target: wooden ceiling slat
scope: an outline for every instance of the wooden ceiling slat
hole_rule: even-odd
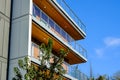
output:
[[[42,10],[50,17],[63,29],[73,38],[76,40],[83,39],[84,39],[85,35],[84,37],[82,33],[80,34],[73,26],[59,11],[47,0],[33,0],[33,1],[36,5],[40,7],[41,11]]]

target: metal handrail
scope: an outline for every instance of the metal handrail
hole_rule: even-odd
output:
[[[77,79],[78,80],[88,80],[88,76],[81,72],[78,68],[79,65],[71,65],[64,61],[63,64],[66,66],[62,67],[66,70],[66,73],[64,74],[68,74],[68,75],[73,77]],[[32,61],[33,59],[36,63],[40,64],[39,60],[43,59],[41,58],[42,56],[41,49],[40,51],[39,45],[33,42],[31,44],[31,57],[33,58]],[[38,49],[38,51],[37,55],[34,53],[34,47]],[[56,56],[54,57],[59,58],[52,53],[51,56]],[[48,69],[50,65],[48,61],[48,64],[46,64],[48,67]],[[36,57],[34,56],[36,55]]]
[[[48,28],[55,30],[53,32],[58,35],[58,36],[61,37],[61,39],[63,39],[64,41],[71,46],[71,47],[74,48],[75,50],[81,54],[86,58],[87,58],[85,55],[87,54],[86,51],[79,43],[76,43],[76,41],[46,14],[38,7],[34,3],[33,6],[37,8],[37,11],[33,10],[33,16],[36,17],[37,19],[41,21],[41,20],[44,22],[49,26]],[[52,27],[51,24],[49,22],[52,21],[53,25]],[[37,12],[36,14],[35,12]],[[42,14],[44,15],[42,16]],[[38,14],[40,14],[38,15]],[[64,32],[62,33],[62,32]],[[63,33],[65,33],[63,34]],[[34,8],[33,9],[34,9]]]
[[[78,69],[78,65],[71,65],[73,66],[69,65],[68,65],[69,67],[68,71],[69,69],[68,74],[69,75],[78,79],[79,80],[88,80],[88,76],[82,72]]]
[[[66,0],[57,0],[58,4],[66,11],[67,11],[68,14],[71,18],[72,16],[72,19],[76,22],[74,23],[78,23],[77,24],[86,34],[86,26],[84,24],[80,19],[70,7],[65,1]]]

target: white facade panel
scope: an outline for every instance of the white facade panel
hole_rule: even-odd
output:
[[[9,28],[10,24],[9,26],[10,20],[10,8],[11,2],[10,4],[11,0],[0,0],[0,80],[6,80],[7,65],[7,60],[8,52],[8,48],[9,34]]]
[[[10,73],[8,77],[8,80],[12,80],[13,77],[15,77],[14,71],[14,67],[18,67],[18,59],[13,59],[15,60],[11,60],[10,63],[11,65],[9,67],[9,71]]]
[[[5,0],[0,0],[0,12],[4,13],[5,11]]]
[[[2,56],[3,52],[3,36],[4,24],[4,19],[1,18],[0,21],[0,56]]]
[[[6,58],[8,57],[8,47],[9,35],[9,22],[5,21],[4,34],[3,40],[4,38],[3,45],[3,57]]]
[[[19,25],[20,27],[20,23],[18,22],[16,22],[12,24],[12,28],[14,28],[14,30],[11,30],[11,36],[12,34],[11,39],[11,46],[10,44],[11,49],[10,52],[11,50],[10,54],[10,58],[14,58],[18,56],[19,50],[18,51],[19,47],[18,44],[19,46],[19,32],[20,32],[18,28],[20,28],[16,26]]]
[[[21,17],[26,15],[29,14],[30,10],[30,1],[32,0],[13,0],[13,5],[14,3],[13,8],[13,19]]]
[[[21,22],[21,27],[20,40],[21,38],[20,43],[20,51],[22,51],[20,55],[18,56],[24,56],[30,54],[28,53],[29,47],[29,27],[30,29],[29,24],[29,16],[27,16],[26,18],[25,16],[25,20],[23,17],[23,20]]]
[[[0,80],[6,80],[6,76],[7,68],[7,63],[2,62],[2,65],[1,70],[2,68],[1,72],[2,74],[1,75],[1,79]]]
[[[13,15],[12,19],[13,19],[12,23],[11,36],[10,54],[9,72],[9,78],[7,79],[11,80],[13,80],[11,79],[15,76],[14,73],[13,68],[18,66],[18,60],[26,56],[30,56],[31,48],[31,38],[32,30],[31,32],[32,24],[32,16],[31,18],[32,11],[29,9],[32,9],[32,0],[13,0]],[[24,73],[23,71],[22,73]]]
[[[1,76],[1,69],[2,71],[1,64],[1,60],[0,63],[0,78]]]
[[[15,77],[15,74],[14,74],[14,67],[18,67],[18,60],[22,59],[23,60],[24,58],[16,58],[16,59],[10,61],[10,63],[11,65],[9,65],[9,72],[10,74],[9,73],[8,80],[12,80],[14,76]],[[20,72],[22,73],[22,75],[24,75],[26,71],[25,70],[20,69]],[[22,80],[24,80],[23,78]],[[24,77],[24,76],[23,76]]]
[[[22,4],[21,5],[21,14],[24,15],[29,14],[30,6],[29,7],[30,3],[31,0],[21,0]]]
[[[11,0],[6,0],[6,8],[5,8],[5,15],[10,18],[10,10],[11,10]],[[2,0],[3,1],[3,0]],[[5,0],[4,1],[5,1]]]
[[[11,52],[10,56],[12,56],[9,58],[13,59],[12,58],[22,57],[28,55],[29,47],[29,38],[31,40],[31,36],[29,37],[29,30],[31,29],[28,29],[32,27],[30,26],[29,25],[29,15],[24,17],[23,17],[19,19],[17,19],[13,21],[11,35],[12,35],[11,40]]]
[[[13,5],[14,3],[13,8],[13,10],[12,15],[13,13],[13,18],[20,16],[21,12],[21,0],[13,0]]]

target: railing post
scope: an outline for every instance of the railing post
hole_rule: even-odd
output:
[[[58,0],[58,2],[61,6],[62,7],[63,7],[65,11],[69,14],[70,17],[71,15],[71,19],[72,17],[75,22],[76,23],[77,23],[80,28],[86,33],[86,29],[85,26],[79,18],[75,13],[69,6],[66,2],[65,0]]]
[[[76,48],[77,44],[76,46],[76,40],[75,43],[75,50]]]

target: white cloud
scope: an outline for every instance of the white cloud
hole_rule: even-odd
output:
[[[106,52],[106,50],[109,50],[111,46],[112,49],[112,47],[116,47],[120,46],[120,38],[110,37],[106,37],[106,39],[105,37],[103,41],[104,43],[106,45],[100,48],[95,49],[95,50],[97,57],[102,58]]]
[[[98,48],[100,49],[95,49],[96,54],[98,57],[102,57],[104,53],[104,49],[102,48]]]
[[[105,42],[106,47],[117,46],[119,46],[120,44],[120,38],[110,37],[108,37],[104,39],[104,44]]]

